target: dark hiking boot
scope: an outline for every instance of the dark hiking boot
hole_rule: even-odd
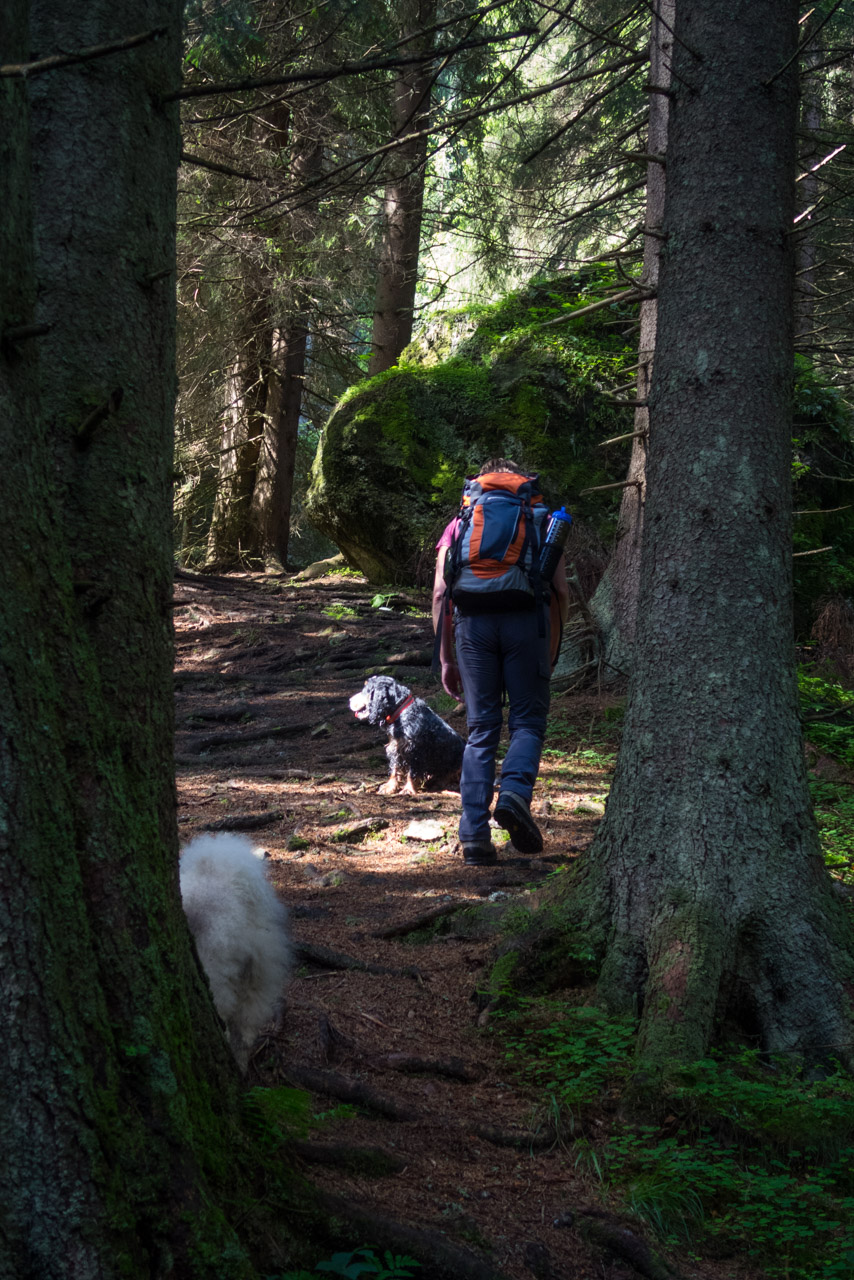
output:
[[[539,854],[543,848],[542,835],[530,812],[529,804],[517,793],[508,791],[500,794],[494,813],[495,822],[507,831],[515,848],[523,854]]]
[[[464,864],[470,866],[492,866],[498,862],[497,852],[492,842],[480,841],[481,842],[464,843],[462,847]]]

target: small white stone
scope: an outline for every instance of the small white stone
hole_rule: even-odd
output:
[[[436,820],[414,820],[408,825],[403,834],[405,838],[421,841],[430,842],[440,839],[444,836],[444,829]]]

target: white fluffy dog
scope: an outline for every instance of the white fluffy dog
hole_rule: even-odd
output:
[[[255,852],[250,841],[241,835],[223,834],[199,835],[186,846],[180,859],[180,882],[183,905],[202,965],[208,977],[216,1009],[226,1025],[232,1051],[242,1071],[248,1067],[249,1052],[262,1026],[273,1017],[291,972],[292,958],[286,909],[278,899],[266,875],[261,852]]]

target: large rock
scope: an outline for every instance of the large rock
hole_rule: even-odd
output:
[[[545,498],[558,506],[562,501],[605,534],[617,509],[620,490],[579,499],[580,489],[624,478],[626,459],[624,448],[601,450],[601,439],[632,430],[631,412],[606,399],[604,387],[626,379],[618,370],[635,359],[614,321],[633,316],[610,308],[575,321],[544,327],[543,322],[588,303],[597,278],[589,273],[536,284],[491,306],[433,319],[395,368],[357,385],[342,398],[327,425],[316,457],[306,507],[308,519],[340,548],[350,562],[375,583],[406,583],[425,578],[438,534],[457,509],[464,476],[476,472],[484,459],[500,453],[541,474]]]

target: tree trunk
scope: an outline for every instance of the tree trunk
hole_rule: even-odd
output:
[[[657,300],[651,297],[640,304],[639,366],[636,383],[637,399],[643,403],[635,410],[633,431],[647,433],[633,440],[627,480],[621,503],[611,561],[589,605],[600,634],[604,664],[603,679],[608,684],[631,670],[637,619],[637,603],[643,533],[649,412],[648,406],[656,338]],[[651,162],[647,168],[645,226],[660,235],[647,234],[645,238],[642,283],[657,289],[666,183],[664,163]],[[650,83],[665,89],[669,87],[676,0],[661,0],[653,15],[650,39]],[[650,93],[647,151],[651,155],[664,157],[667,149],[669,104],[667,93]]]
[[[262,438],[250,508],[249,546],[257,557],[284,569],[287,565],[292,498],[308,336],[308,316],[295,318],[286,331],[273,333],[271,359],[267,374]]]
[[[807,788],[796,694],[792,632],[790,430],[792,359],[794,166],[797,107],[796,67],[781,71],[796,49],[797,8],[793,0],[758,0],[734,13],[727,0],[679,0],[676,17],[665,217],[666,250],[662,261],[637,636],[623,744],[606,816],[578,885],[581,905],[594,918],[604,952],[597,997],[611,1011],[641,1010],[639,1054],[659,1064],[702,1056],[723,1019],[734,1019],[767,1050],[851,1061],[854,937],[823,866]]]
[[[293,487],[305,375],[310,317],[309,300],[298,284],[289,315],[282,328],[272,332],[269,356],[265,372],[265,399],[262,437],[249,513],[249,541],[254,554],[265,561],[287,566]],[[294,183],[298,187],[317,177],[322,170],[323,148],[317,137],[306,136],[310,121],[294,129],[293,157],[291,167]],[[298,257],[313,235],[311,219],[307,218],[289,228],[289,251],[295,254],[298,273],[302,267]],[[284,129],[278,131],[284,142]]]
[[[402,143],[391,161],[393,175],[385,187],[383,214],[383,232],[376,290],[369,375],[374,375],[393,366],[412,337],[428,141],[426,134]],[[392,106],[393,136],[404,138],[425,129],[428,123],[433,72],[430,60],[401,69],[395,77]],[[436,0],[408,0],[403,13],[402,31],[405,36],[432,25],[435,20]],[[431,34],[420,41],[420,47],[429,49],[433,38]],[[419,49],[419,43],[412,41],[406,48]]]
[[[208,540],[206,562],[209,567],[233,565],[252,550],[249,528],[249,517],[256,480],[258,462],[265,431],[268,388],[272,375],[269,369],[269,347],[273,344],[274,333],[266,319],[262,302],[257,302],[250,312],[256,327],[245,338],[243,347],[234,362],[226,382],[217,488]]]
[[[0,1275],[17,1280],[202,1277],[254,1275],[228,1218],[244,1210],[246,1145],[240,1130],[238,1080],[190,941],[179,898],[172,743],[171,526],[172,409],[174,394],[174,282],[165,274],[174,260],[175,178],[179,148],[177,110],[158,101],[181,80],[180,7],[176,0],[131,0],[120,12],[107,0],[92,0],[83,13],[55,0],[12,0],[0,18],[4,57],[17,62],[161,27],[163,34],[135,49],[24,81],[0,80],[0,302],[5,323],[49,325],[49,335],[0,348],[0,461],[5,483],[0,571],[0,1059],[0,1159],[4,1172]],[[33,158],[33,204],[29,205],[28,149]]]

